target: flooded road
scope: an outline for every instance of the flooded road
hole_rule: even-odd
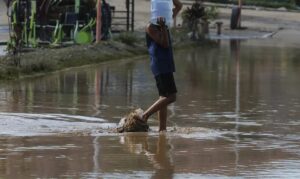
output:
[[[146,108],[158,97],[153,77],[150,72],[147,56],[137,60],[126,60],[68,70],[39,77],[1,84],[0,91],[0,178],[245,178],[300,178],[300,94],[300,72],[299,49],[272,46],[261,40],[250,40],[248,41],[224,41],[209,47],[201,47],[176,53],[176,63],[177,71],[175,75],[178,88],[178,101],[169,107],[170,118],[168,120],[169,132],[160,135],[156,132],[158,123],[153,115],[149,122],[153,132],[134,134],[114,134],[112,130],[121,117],[129,111],[137,107]]]

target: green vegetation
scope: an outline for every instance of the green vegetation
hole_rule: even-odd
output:
[[[219,13],[219,11],[217,7],[216,6],[212,6],[210,7],[206,7],[205,10],[206,18],[212,20],[216,19],[218,17]]]
[[[118,36],[114,37],[114,40],[117,41],[121,42],[125,44],[133,46],[133,45],[139,41],[139,40],[136,35],[136,34],[129,32],[122,32],[124,33],[120,33]]]
[[[219,14],[219,12],[216,6],[206,7],[200,2],[194,2],[191,7],[189,7],[185,8],[182,12],[182,15],[183,21],[192,21],[202,19],[208,20],[206,19],[212,20],[217,18]]]
[[[244,0],[242,1],[244,5],[249,5],[258,6],[267,7],[276,8],[285,7],[291,9],[295,9],[297,3],[298,5],[300,4],[300,0]],[[207,0],[206,2],[224,3],[225,4],[238,4],[238,0]]]
[[[0,69],[0,79],[3,80],[12,80],[18,78],[19,74],[18,68],[13,66],[2,66],[1,64]]]

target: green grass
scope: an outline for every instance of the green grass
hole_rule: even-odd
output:
[[[139,40],[134,33],[128,32],[122,32],[124,33],[120,33],[118,36],[114,37],[114,40],[119,41],[125,44],[133,46],[133,45],[139,41]]]
[[[68,47],[53,49],[35,49],[34,51],[20,54],[20,58],[16,64],[14,60],[14,56],[10,56],[0,57],[0,80],[12,80],[27,76],[43,74],[67,68],[85,65],[99,63],[105,61],[116,60],[124,58],[133,57],[147,53],[147,51],[143,45],[144,44],[137,44],[133,46],[118,41],[109,41],[105,42],[102,42],[98,44],[86,45],[76,45]]]

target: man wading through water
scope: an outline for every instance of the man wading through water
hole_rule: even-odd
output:
[[[159,131],[166,131],[167,111],[167,106],[171,103],[176,102],[176,95],[177,91],[173,75],[175,68],[173,56],[173,51],[170,37],[169,30],[166,24],[166,19],[162,17],[157,17],[157,24],[149,23],[146,28],[146,35],[147,45],[151,61],[151,68],[152,72],[155,77],[156,82],[159,94],[159,99],[146,110],[143,114],[143,121],[147,122],[149,117],[156,112],[158,112],[159,126]],[[173,12],[173,20],[177,15],[183,6],[179,0],[172,0],[174,5]]]

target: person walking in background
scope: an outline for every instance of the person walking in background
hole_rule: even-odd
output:
[[[151,63],[151,70],[155,78],[159,94],[159,99],[152,104],[143,114],[142,120],[146,122],[151,115],[158,112],[159,127],[159,131],[166,131],[167,111],[167,106],[172,103],[176,101],[176,96],[177,90],[173,74],[175,71],[175,66],[173,56],[173,51],[170,37],[169,28],[166,22],[166,18],[161,16],[156,18],[156,23],[151,21],[146,28],[146,35],[147,45],[150,57]],[[178,0],[169,0],[173,2],[174,7],[172,11],[174,22],[177,15],[180,11],[182,7],[182,3]]]

